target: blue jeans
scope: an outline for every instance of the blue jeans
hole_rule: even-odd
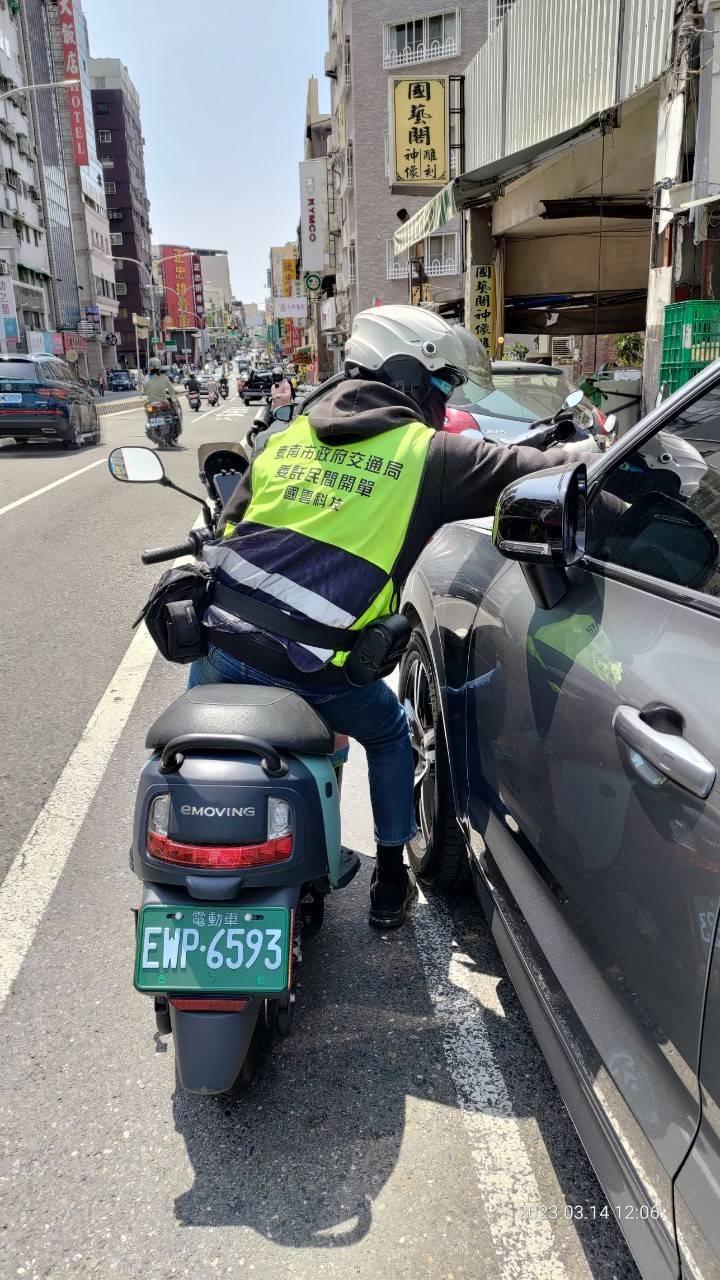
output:
[[[384,682],[380,681],[363,688],[337,694],[309,691],[298,684],[273,678],[245,664],[212,646],[209,655],[191,665],[188,687],[212,683],[242,683],[284,687],[294,691],[319,708],[321,714],[335,732],[350,735],[363,746],[367,754],[371,799],[376,841],[384,845],[403,845],[416,833],[413,800],[414,763],[406,715],[395,694]]]

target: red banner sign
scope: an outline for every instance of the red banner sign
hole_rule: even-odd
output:
[[[87,352],[88,348],[88,343],[85,337],[73,332],[64,332],[63,335],[65,351],[73,350],[81,352]]]
[[[200,322],[196,315],[195,296],[191,260],[194,256],[189,248],[182,246],[160,245],[160,263],[163,282],[166,291],[165,298],[165,309],[170,321],[168,328],[179,329],[199,327]]]
[[[57,9],[65,79],[79,79],[80,73],[74,0],[59,0]],[[82,86],[79,84],[68,89],[68,106],[70,117],[71,133],[74,163],[79,166],[88,165],[89,161]]]

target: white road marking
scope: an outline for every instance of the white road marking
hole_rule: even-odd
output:
[[[103,457],[39,489],[0,508],[0,517],[14,509],[19,507],[32,500],[104,463],[107,460]],[[115,416],[123,416],[119,414]]]
[[[155,645],[145,627],[136,633],[57,781],[46,803],[16,856],[0,889],[0,917],[4,922],[0,937],[0,1012],[3,1007],[28,951],[114,750],[139,694],[156,652]]]
[[[492,1275],[499,1280],[566,1280],[567,1272],[555,1246],[551,1225],[540,1213],[542,1197],[502,1073],[494,1057],[484,1017],[504,1017],[496,989],[498,979],[473,972],[471,992],[468,981],[468,959],[455,944],[452,916],[440,898],[434,895],[431,907],[422,893],[412,917],[415,936],[436,1018],[442,1030],[444,1053],[470,1143],[481,1202],[496,1250],[496,1267]]]

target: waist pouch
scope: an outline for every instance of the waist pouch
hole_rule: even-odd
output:
[[[209,603],[213,580],[210,570],[198,561],[167,570],[155,585],[148,600],[133,626],[137,626],[143,619],[160,653],[168,661],[185,664],[206,656],[208,651],[208,633],[202,625],[203,614]]]
[[[358,632],[326,624],[289,614],[278,608],[216,583],[212,589],[210,603],[252,625],[277,636],[311,646],[349,653],[345,663],[339,670],[352,687],[362,687],[389,674],[397,664],[409,641],[412,626],[407,618],[400,614],[387,615],[377,619]],[[248,639],[241,634],[229,633],[216,628],[206,628],[207,637],[215,646],[244,661]]]

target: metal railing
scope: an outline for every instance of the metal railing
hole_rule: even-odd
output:
[[[393,69],[423,62],[455,57],[459,51],[458,42],[453,36],[443,41],[435,40],[408,45],[401,50],[386,49],[383,58],[383,69]]]

